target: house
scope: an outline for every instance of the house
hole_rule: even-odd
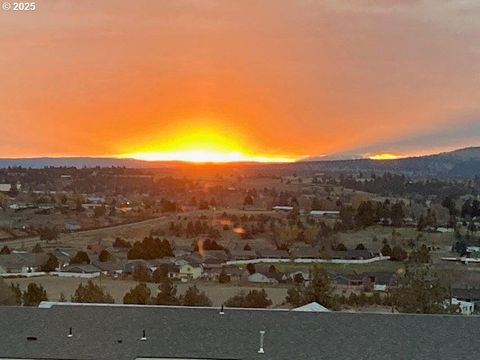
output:
[[[13,185],[9,183],[1,183],[0,186],[0,192],[8,193],[8,192],[12,191],[12,188],[16,189],[18,192],[21,188],[21,184],[18,182],[14,185]]]
[[[332,258],[334,259],[351,260],[366,260],[375,257],[375,255],[370,251],[366,249],[362,250],[356,249],[350,249],[352,250],[340,251],[334,251],[333,254]]]
[[[258,257],[262,259],[289,259],[290,257],[289,253],[285,250],[264,249],[260,250],[258,250],[257,253]]]
[[[291,212],[294,208],[291,206],[273,206],[272,209],[273,211],[280,212]]]
[[[229,256],[230,260],[234,261],[243,260],[249,260],[256,259],[257,255],[255,251],[253,250],[229,250]]]
[[[13,252],[13,253],[5,255],[0,255],[0,273],[17,273],[22,274],[41,271],[41,267],[45,264],[48,259],[48,255],[44,253],[17,253]]]
[[[397,285],[397,276],[395,273],[387,272],[367,272],[362,274],[364,279],[364,283],[372,285],[372,290],[377,291],[387,291],[388,289]]]
[[[474,313],[475,309],[475,305],[473,302],[463,301],[453,297],[454,298],[451,298],[450,302],[447,301],[448,306],[450,304],[454,306],[458,306],[462,315],[471,315]]]
[[[462,288],[452,288],[452,297],[462,301],[474,303],[476,309],[480,307],[480,289],[478,288],[472,288],[468,289]]]
[[[117,276],[123,273],[125,267],[126,261],[109,261],[105,262],[97,261],[93,261],[92,264],[93,265],[99,269],[104,275]]]
[[[65,230],[71,232],[79,231],[82,228],[80,224],[76,222],[65,222],[64,225]]]
[[[478,330],[480,326],[480,316],[446,316],[413,314],[317,312],[259,309],[239,309],[225,308],[222,315],[219,308],[176,307],[111,304],[86,304],[52,303],[41,303],[41,308],[25,307],[0,307],[0,346],[2,359],[91,359],[114,360],[174,359],[310,360],[314,359],[369,360],[402,359],[442,360],[477,360],[480,349]]]
[[[335,284],[340,285],[352,287],[367,286],[371,284],[369,283],[365,284],[365,277],[362,275],[355,273],[351,272],[353,273],[336,273],[330,274]]]
[[[87,278],[96,277],[100,276],[101,270],[96,266],[92,264],[79,264],[77,265],[70,265],[63,268],[58,274],[59,276],[70,277],[83,277]]]
[[[174,264],[169,265],[168,270],[168,276],[170,279],[179,280],[183,282],[186,282],[191,280],[195,280],[201,277],[203,272],[203,267],[200,265],[196,265],[190,264],[184,261],[179,261]]]
[[[125,265],[123,271],[124,273],[129,274],[133,273],[137,267],[142,266],[150,270],[151,271],[153,271],[151,266],[149,262],[147,260],[141,259],[137,259],[133,260],[129,260]]]
[[[340,213],[340,211],[336,211],[320,210],[314,210],[310,211],[309,215],[313,217],[330,217],[335,218],[333,217],[338,217]]]
[[[292,249],[290,251],[290,255],[292,259],[315,259],[320,258],[320,252],[318,248],[310,247],[300,247],[302,248],[298,248]]]
[[[247,276],[247,277],[246,281],[254,283],[277,284],[279,282],[273,277],[274,276],[270,277],[264,274],[256,272],[256,273]]]
[[[210,258],[214,258],[218,259],[223,262],[225,262],[228,258],[228,256],[225,250],[204,250],[198,253],[202,257],[202,259]]]

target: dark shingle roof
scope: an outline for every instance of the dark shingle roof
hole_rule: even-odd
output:
[[[376,360],[402,360],[407,359],[424,360],[477,359],[480,348],[478,333],[480,326],[480,317],[374,314],[342,313],[310,313],[264,310],[240,310],[226,309],[225,314],[220,316],[218,309],[158,307],[92,306],[54,306],[49,309],[10,307],[0,308],[0,357],[17,358],[97,360],[107,359],[118,360],[132,360],[138,357],[208,359],[237,359],[314,360],[318,359],[351,360],[363,359]],[[265,330],[265,354],[259,354],[259,330]],[[73,337],[67,338],[69,327],[73,327]],[[140,341],[144,328],[148,340]],[[38,340],[26,340],[35,336]]]

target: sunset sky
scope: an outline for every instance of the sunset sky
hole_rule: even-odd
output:
[[[321,0],[240,0],[190,0],[80,0],[37,1],[37,11],[29,13],[0,11],[0,157],[73,156],[132,156],[148,159],[179,159],[284,161],[310,156],[339,154],[369,156],[423,154],[480,144],[480,1],[476,0]]]

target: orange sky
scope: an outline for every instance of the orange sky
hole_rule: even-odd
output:
[[[278,159],[327,154],[358,154],[366,156],[382,153],[402,155],[431,152],[480,143],[480,3],[474,0],[452,1],[432,0],[326,1],[241,0],[196,1],[51,0],[38,2],[34,13],[0,12],[0,157],[83,155],[115,156],[149,152],[154,153],[205,150],[228,152]]]

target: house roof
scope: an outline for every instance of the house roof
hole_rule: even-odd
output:
[[[292,309],[292,311],[311,312],[329,312],[331,311],[322,305],[316,302],[312,302],[303,306]]]
[[[456,288],[452,288],[452,296],[461,300],[463,299],[467,299],[471,301],[480,301],[480,289],[468,289]]]
[[[62,269],[62,272],[83,273],[97,273],[101,271],[102,270],[98,267],[92,264],[80,264],[76,265],[70,265]]]
[[[293,258],[318,258],[320,257],[320,253],[318,249],[317,248],[309,247],[303,247],[301,248],[292,249],[291,248],[290,253]]]
[[[266,249],[260,249],[262,250],[258,250],[257,253],[261,258],[289,258],[289,254],[288,252],[284,250]]]
[[[92,360],[133,360],[137,358],[175,358],[231,360],[235,359],[250,360],[268,359],[283,360],[295,359],[299,360],[324,359],[355,360],[359,359],[380,360],[388,359],[445,360],[455,359],[470,360],[477,359],[480,348],[478,338],[479,316],[379,314],[324,312],[301,312],[270,310],[225,309],[225,315],[220,315],[218,309],[169,307],[117,306],[80,306],[56,305],[46,309],[23,307],[0,307],[0,348],[4,358],[18,358]],[[260,331],[265,331],[264,342],[265,354],[258,354]],[[141,342],[143,329],[147,339]],[[72,326],[72,337],[66,336]]]

